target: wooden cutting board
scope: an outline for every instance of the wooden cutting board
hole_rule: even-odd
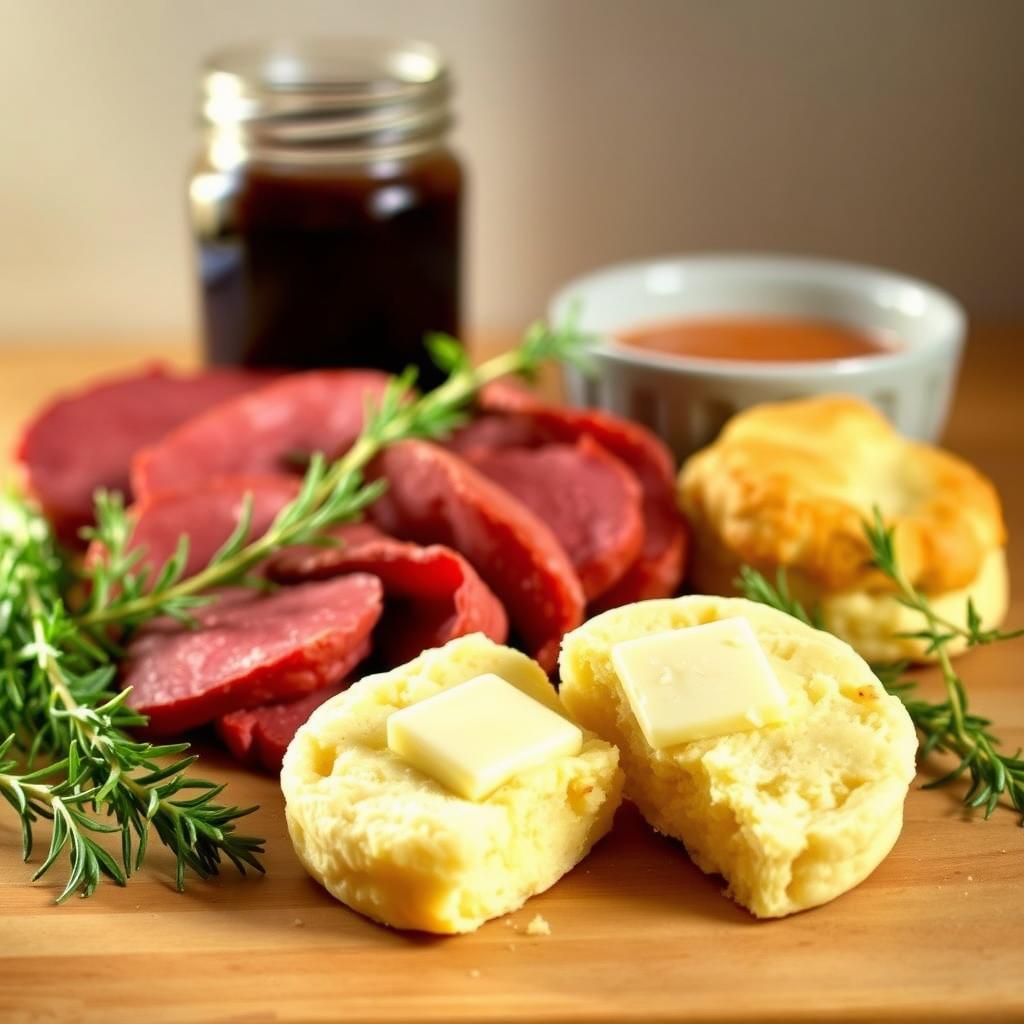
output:
[[[904,831],[892,854],[864,884],[827,906],[780,921],[758,922],[721,895],[721,882],[694,869],[678,845],[655,836],[628,806],[621,811],[613,832],[578,869],[524,909],[469,936],[448,939],[392,932],[351,913],[304,876],[290,849],[275,781],[238,770],[218,750],[201,748],[205,773],[227,783],[231,801],[261,805],[248,826],[268,838],[265,878],[242,879],[230,872],[209,884],[191,880],[184,895],[172,890],[169,859],[156,848],[145,871],[122,890],[106,884],[93,898],[53,907],[57,876],[30,885],[13,817],[0,805],[0,1021],[182,1022],[480,1020],[592,1021],[735,1020],[1024,1020],[1024,833],[1011,811],[1000,809],[988,823],[962,813],[959,788],[910,792]],[[1024,408],[1020,393],[1024,329],[978,331],[972,340],[948,443],[993,476],[1006,501],[1016,592],[1011,622],[1024,623]],[[55,390],[152,353],[150,348],[36,346],[0,351],[0,442],[6,446],[24,415]],[[972,653],[961,662],[977,711],[993,717],[1008,747],[1024,745],[1024,642]],[[539,912],[551,924],[550,936],[529,936],[525,925]],[[163,347],[176,363],[191,361],[186,347]],[[936,679],[924,673],[925,691],[937,694]]]

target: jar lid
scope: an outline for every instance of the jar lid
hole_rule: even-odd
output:
[[[211,56],[204,65],[202,76],[201,117],[210,130],[243,138],[250,149],[286,153],[288,159],[317,159],[316,147],[359,149],[393,149],[422,148],[426,142],[433,143],[450,126],[448,69],[439,51],[429,43],[376,37],[338,37],[257,44],[227,49]]]

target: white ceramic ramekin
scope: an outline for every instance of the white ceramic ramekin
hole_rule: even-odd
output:
[[[815,258],[732,254],[674,257],[613,266],[574,280],[555,295],[548,312],[556,323],[577,305],[582,329],[592,334],[596,374],[587,378],[571,367],[564,371],[568,396],[574,404],[600,407],[644,423],[661,435],[681,458],[710,442],[733,413],[757,403],[828,393],[849,393],[871,400],[907,437],[937,441],[946,421],[964,341],[966,320],[962,307],[951,296],[919,280],[885,270]],[[698,359],[663,355],[617,344],[614,336],[645,323],[713,315],[805,317],[842,323],[897,340],[894,351],[858,358],[780,363]]]

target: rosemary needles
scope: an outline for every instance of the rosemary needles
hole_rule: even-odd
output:
[[[69,864],[67,883],[57,898],[61,902],[77,891],[90,896],[104,875],[122,886],[143,864],[151,829],[175,855],[178,888],[182,888],[187,867],[203,878],[216,873],[223,857],[244,872],[247,866],[261,871],[262,840],[237,833],[236,821],[254,810],[215,803],[223,787],[187,774],[196,757],[184,755],[188,744],[155,745],[133,739],[126,730],[147,721],[126,706],[127,692],[114,690],[116,668],[106,653],[89,639],[67,611],[63,596],[67,576],[46,522],[31,506],[12,495],[0,499],[0,723],[8,735],[0,744],[0,792],[20,818],[24,858],[32,855],[35,828],[40,818],[52,821],[50,848],[33,878],[40,878],[67,852]],[[121,854],[117,859],[93,836],[116,833]]]

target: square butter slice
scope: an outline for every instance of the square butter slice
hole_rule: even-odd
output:
[[[495,674],[488,672],[389,715],[387,722],[387,741],[390,749],[461,797],[479,801],[516,774],[556,756],[576,756],[581,750],[583,739],[581,729]]]
[[[754,729],[786,718],[786,696],[749,622],[740,616],[695,626],[658,633],[614,644],[611,651],[612,661],[633,712],[648,743],[658,750],[689,741]]]

